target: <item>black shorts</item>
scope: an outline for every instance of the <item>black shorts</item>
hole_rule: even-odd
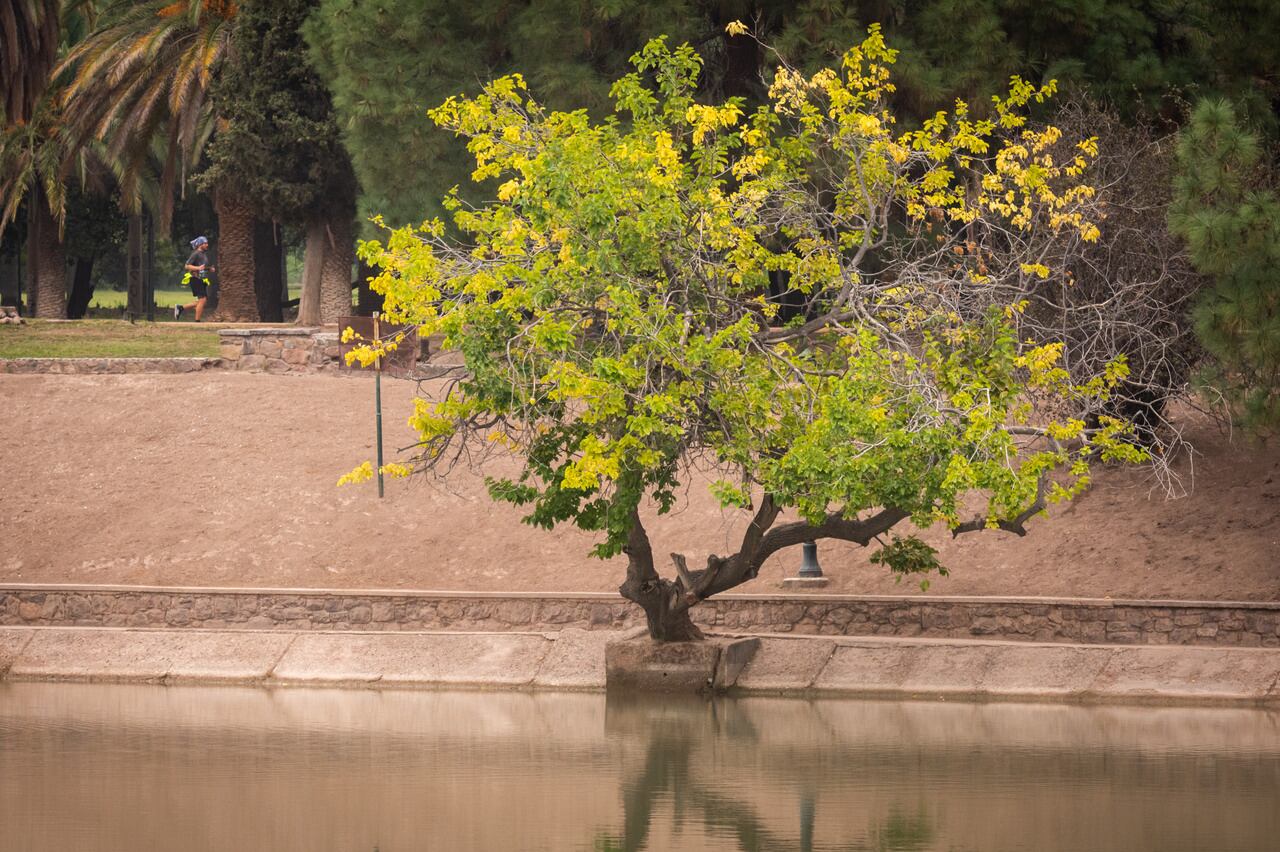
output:
[[[191,285],[194,297],[198,299],[206,298],[207,294],[207,283],[205,280],[193,277],[191,281]]]

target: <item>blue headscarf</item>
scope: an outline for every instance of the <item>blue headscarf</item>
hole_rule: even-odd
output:
[[[198,236],[190,242],[190,245],[193,250],[197,250],[200,245],[208,245],[209,241],[205,236]]]

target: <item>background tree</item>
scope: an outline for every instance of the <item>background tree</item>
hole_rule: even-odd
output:
[[[38,102],[42,98],[62,42],[60,23],[62,3],[58,0],[14,0],[0,16],[0,43],[5,47],[0,53],[0,90],[4,92],[2,110],[6,123],[28,123]]]
[[[64,96],[69,125],[79,145],[101,139],[118,176],[122,201],[131,211],[140,212],[145,183],[153,172],[153,145],[160,145],[156,219],[167,232],[176,192],[197,161],[213,129],[215,117],[208,104],[208,92],[227,53],[237,5],[229,0],[201,0],[129,2],[118,0],[102,10],[102,24],[71,52],[63,66],[72,76]],[[257,319],[253,261],[253,211],[231,183],[214,187],[214,201],[219,221],[218,276],[223,289],[219,313],[226,318]]]
[[[608,110],[608,85],[626,69],[626,60],[650,34],[665,30],[677,37],[692,36],[694,27],[706,28],[692,3],[681,0],[615,4],[538,0],[534,2],[487,0],[463,4],[432,0],[392,0],[375,4],[349,0],[321,0],[304,29],[315,66],[331,90],[341,129],[362,189],[359,210],[362,221],[379,214],[391,225],[414,223],[440,213],[439,200],[451,185],[467,183],[468,163],[464,153],[425,121],[425,109],[460,91],[477,91],[481,80],[519,68],[554,105]]]
[[[13,220],[25,198],[27,216],[28,308],[41,318],[65,317],[66,277],[66,254],[63,246],[68,178],[78,178],[84,184],[91,169],[101,171],[101,152],[73,140],[67,129],[66,114],[60,103],[64,76],[52,70],[50,59],[82,37],[92,15],[92,4],[22,2],[5,14],[0,34],[13,40],[6,43],[7,60],[0,60],[0,73],[7,88],[6,105],[17,112],[0,114],[0,229]]]
[[[351,163],[342,142],[326,87],[313,71],[299,30],[315,0],[283,0],[273,3],[248,3],[240,10],[233,34],[234,48],[213,89],[213,103],[225,123],[208,148],[210,164],[197,182],[209,186],[234,183],[243,197],[265,218],[306,227],[307,249],[298,319],[305,324],[334,321],[351,312],[351,271],[355,256],[353,229],[357,189]],[[279,320],[279,293],[277,289],[275,312]]]
[[[453,196],[447,203],[464,241],[455,242],[437,220],[364,249],[385,270],[378,280],[392,318],[417,323],[465,356],[465,368],[432,405],[422,401],[413,420],[422,437],[421,467],[443,469],[469,454],[510,453],[521,463],[520,475],[489,481],[492,497],[531,507],[526,521],[547,528],[566,522],[603,534],[596,555],[629,557],[622,594],[645,609],[651,636],[662,641],[697,637],[687,611],[699,601],[752,579],[771,553],[819,537],[882,545],[872,559],[906,575],[939,568],[933,549],[912,536],[881,539],[901,523],[946,523],[956,534],[996,528],[1020,534],[1049,499],[1066,499],[1087,484],[1090,459],[1142,457],[1124,437],[1129,426],[1106,411],[1108,393],[1128,372],[1116,362],[1079,384],[1060,366],[1061,342],[1027,343],[1019,328],[1022,302],[965,315],[937,296],[951,289],[1018,280],[1049,282],[1063,273],[1042,263],[1051,248],[1097,240],[1095,191],[1080,178],[1095,153],[1093,139],[1077,140],[1072,157],[1055,157],[1058,129],[1026,125],[1025,109],[1053,91],[1020,81],[994,103],[992,120],[974,119],[963,102],[915,131],[898,131],[887,105],[895,56],[875,29],[839,68],[806,76],[782,65],[763,108],[746,115],[740,98],[709,106],[695,100],[702,63],[692,49],[651,41],[612,90],[620,118],[595,123],[585,112],[548,112],[528,96],[522,77],[501,77],[475,98],[451,99],[431,114],[440,125],[468,138],[478,178],[497,182],[497,201],[474,207]],[[667,512],[691,467],[720,471],[712,490],[721,504],[750,514],[738,551],[694,570],[673,553],[674,580],[659,575],[641,511],[645,503]],[[785,271],[804,301],[802,314],[783,326],[763,292],[773,271]]]
[[[1224,391],[1233,409],[1247,427],[1268,430],[1280,425],[1280,274],[1280,194],[1265,181],[1259,137],[1241,126],[1229,101],[1200,102],[1178,144],[1178,159],[1181,169],[1175,184],[1175,202],[1170,212],[1171,228],[1186,240],[1195,265],[1214,280],[1196,306],[1195,317],[1198,334],[1213,358],[1207,377],[1211,385]]]

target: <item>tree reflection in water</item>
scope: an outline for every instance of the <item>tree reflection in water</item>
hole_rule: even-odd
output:
[[[732,837],[743,852],[771,852],[775,850],[814,852],[815,781],[798,780],[798,827],[794,833],[767,826],[757,807],[735,792],[733,783],[717,776],[718,766],[703,764],[695,775],[695,758],[702,757],[701,751],[731,737],[738,749],[760,741],[752,721],[734,711],[736,704],[698,696],[648,696],[610,693],[606,706],[606,731],[608,735],[647,740],[644,762],[623,784],[624,818],[621,835],[602,831],[594,841],[595,852],[637,852],[646,848],[655,812],[669,802],[677,831],[690,819],[697,819],[711,837]],[[924,852],[935,838],[931,820],[923,810],[913,815],[892,806],[886,820],[871,827],[864,839],[820,847],[831,852]],[[775,827],[781,822],[774,816],[767,821]]]

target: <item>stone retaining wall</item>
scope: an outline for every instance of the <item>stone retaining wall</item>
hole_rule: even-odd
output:
[[[45,626],[104,626],[294,630],[453,630],[624,629],[643,623],[639,609],[611,594],[435,593],[431,592],[174,589],[135,587],[8,586],[0,586],[0,625]],[[697,624],[727,632],[944,638],[983,638],[1043,642],[1280,647],[1280,602],[1211,602],[929,597],[776,596],[726,595],[707,601],[693,611]]]
[[[321,372],[336,371],[338,367],[339,341],[337,333],[314,327],[292,327],[286,328],[219,329],[220,352],[225,366],[234,370],[276,373]]]
[[[136,373],[188,373],[223,367],[222,362],[217,358],[186,357],[154,358],[105,357],[101,358],[26,358],[0,359],[0,373],[19,374],[113,374]]]

